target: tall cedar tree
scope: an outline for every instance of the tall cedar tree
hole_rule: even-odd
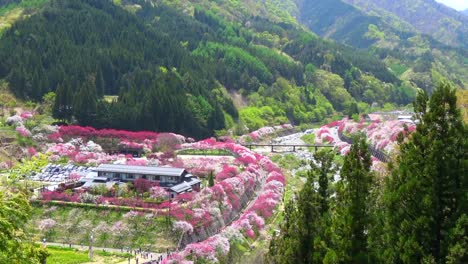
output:
[[[208,185],[209,187],[213,187],[215,183],[214,182],[214,175],[213,171],[211,171],[208,177]]]
[[[318,175],[318,181],[319,187],[318,191],[320,195],[320,212],[322,216],[329,211],[330,206],[329,202],[330,198],[329,186],[330,178],[333,177],[333,173],[337,170],[334,167],[334,157],[335,155],[333,151],[326,150],[322,150],[314,153],[314,160],[317,162],[311,162],[311,166]]]
[[[73,109],[74,115],[81,125],[89,125],[93,123],[97,113],[97,97],[96,90],[94,86],[94,78],[89,77],[85,82],[76,95],[73,102]]]
[[[373,176],[370,170],[371,162],[371,156],[368,150],[368,146],[364,138],[358,137],[354,141],[349,154],[345,158],[341,173],[341,178],[337,185],[337,202],[333,222],[334,233],[333,244],[336,256],[340,263],[352,263],[361,264],[370,262],[369,249],[367,234],[371,224],[370,209],[371,209],[370,196],[373,184]]]
[[[268,254],[266,259],[268,263],[289,264],[302,263],[300,251],[301,247],[297,231],[299,227],[297,219],[299,215],[295,198],[294,198],[285,204],[284,213],[284,218],[281,224],[280,233],[273,237],[270,243],[269,250]]]
[[[456,93],[449,83],[443,82],[437,87],[429,101],[427,94],[421,92],[418,96],[414,106],[420,120],[416,130],[408,141],[400,144],[401,152],[394,165],[390,167],[392,173],[387,182],[387,186],[384,197],[387,209],[386,216],[388,240],[381,254],[386,260],[392,263],[468,263],[468,255],[466,247],[460,251],[460,247],[467,244],[468,171],[467,148],[467,129],[461,118],[459,110],[456,106]]]
[[[72,116],[72,94],[70,86],[66,83],[61,83],[63,84],[59,84],[57,88],[56,95],[53,108],[53,116],[56,118],[62,120],[60,121],[70,120]]]
[[[327,241],[326,234],[330,194],[328,186],[329,179],[334,171],[333,166],[333,161],[334,157],[333,152],[327,151],[321,151],[314,154],[315,163],[311,163],[312,169],[308,171],[308,178],[303,188],[297,196],[297,200],[294,199],[286,204],[285,209],[285,219],[281,227],[281,231],[280,235],[274,238],[270,244],[269,259],[271,263],[322,263],[327,250]],[[319,180],[319,190],[315,189],[317,177]]]

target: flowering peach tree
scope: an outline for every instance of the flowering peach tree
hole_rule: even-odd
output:
[[[348,136],[352,136],[357,133],[363,133],[370,145],[376,149],[388,154],[392,154],[397,145],[397,139],[399,135],[406,137],[416,129],[416,125],[411,123],[407,123],[397,120],[390,120],[384,121],[376,120],[368,122],[362,120],[358,122],[346,118],[341,120],[332,122],[322,127],[315,131],[316,139],[316,144],[333,144],[337,150],[343,155],[347,155],[350,150],[350,144],[341,140],[337,134],[341,133]],[[385,171],[385,165],[374,156],[372,168],[374,171],[381,172]]]
[[[267,126],[268,127],[263,127],[248,134],[241,136],[239,140],[240,143],[243,144],[247,143],[251,141],[259,141],[268,137],[276,135],[277,133],[282,131],[287,130],[293,129],[293,126],[290,124],[285,124],[271,127]]]

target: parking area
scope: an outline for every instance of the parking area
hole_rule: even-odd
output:
[[[58,182],[56,183],[65,182],[71,180],[78,180],[92,172],[94,168],[92,167],[79,166],[70,164],[65,165],[53,164],[48,164],[38,173],[34,173],[28,178],[33,181],[52,182]]]

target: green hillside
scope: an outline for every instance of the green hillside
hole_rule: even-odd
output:
[[[468,49],[461,47],[455,47],[444,44],[430,36],[422,34],[413,24],[411,20],[403,20],[395,13],[376,7],[378,0],[374,6],[368,1],[331,0],[327,1],[319,0],[303,0],[301,4],[300,21],[320,36],[330,38],[342,43],[367,50],[384,61],[387,67],[407,85],[416,86],[430,92],[434,89],[434,85],[439,81],[441,77],[447,78],[463,89],[468,87]],[[346,3],[355,2],[356,6]]]
[[[390,0],[342,0],[345,2],[356,6],[368,14],[376,14],[389,22],[399,20],[409,24],[416,30],[421,33],[430,35],[435,39],[445,44],[453,46],[468,48],[468,18],[448,7],[435,1],[425,0],[402,0],[398,1]]]
[[[69,121],[72,115],[82,124],[104,127],[177,131],[197,136],[208,135],[212,130],[224,127],[224,118],[220,109],[223,105],[210,92],[216,86],[214,78],[210,72],[204,71],[201,63],[178,43],[160,32],[148,28],[133,15],[107,1],[52,1],[39,12],[14,24],[3,36],[0,42],[0,74],[9,81],[12,90],[18,97],[39,101],[44,94],[54,90],[57,94],[56,98],[55,117]],[[99,100],[105,94],[120,95],[118,103],[109,103]],[[189,107],[190,104],[203,104],[207,111],[202,114]],[[189,80],[194,84],[188,85]]]
[[[13,92],[20,98],[40,101],[43,95],[51,91],[56,93],[54,116],[64,121],[76,119],[80,124],[138,130],[172,131],[197,137],[211,135],[213,131],[236,126],[252,129],[274,123],[291,122],[295,124],[317,122],[337,111],[349,112],[357,106],[363,111],[372,103],[408,104],[414,96],[414,88],[403,84],[377,57],[362,51],[321,39],[298,24],[291,15],[298,11],[291,1],[267,1],[263,4],[231,1],[167,1],[167,5],[161,2],[141,1],[101,1],[94,0],[62,1],[53,0],[40,7],[29,11],[30,15],[23,17],[6,30],[0,41],[0,77],[8,81]],[[239,97],[249,106],[239,110],[234,107],[231,96]],[[114,95],[117,100],[103,100],[104,96]]]
[[[373,38],[365,38],[364,36],[368,30],[368,26],[371,24],[379,25],[380,21],[378,17],[367,16],[355,7],[344,3],[340,0],[331,0],[327,1],[317,0],[304,0],[302,6],[301,21],[313,31],[322,36],[338,40],[349,45],[361,48],[367,48],[378,41]]]

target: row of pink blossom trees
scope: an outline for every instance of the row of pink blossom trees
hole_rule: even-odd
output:
[[[411,133],[416,129],[416,125],[412,123],[408,123],[397,120],[385,120],[387,121],[376,120],[368,122],[362,120],[358,122],[346,118],[341,120],[335,121],[321,127],[315,132],[316,138],[316,143],[321,144],[333,144],[338,151],[343,155],[347,155],[349,153],[351,145],[348,143],[340,140],[338,133],[342,133],[349,136],[352,136],[358,133],[362,133],[366,137],[369,144],[376,149],[391,155],[397,145],[397,139],[400,134],[405,137]],[[373,162],[372,169],[380,172],[383,168],[383,164],[377,158],[373,157]]]
[[[180,144],[193,141],[192,139],[171,133],[139,132],[135,132],[111,129],[104,129],[98,130],[90,127],[70,126],[61,126],[58,130],[48,135],[48,143],[43,146],[42,152],[49,154],[49,160],[54,163],[65,156],[70,162],[82,164],[88,166],[94,166],[105,163],[112,163],[147,166],[150,165],[157,165],[173,156],[173,151],[179,148]],[[118,154],[123,151],[146,153],[148,158],[135,158],[130,154]],[[152,154],[153,150],[161,151],[160,153]]]
[[[389,120],[383,121],[377,120],[369,122],[362,120],[359,122],[347,119],[341,119],[343,120],[335,121],[322,127],[316,132],[317,140],[325,141],[331,143],[336,143],[336,137],[333,137],[330,128],[336,127],[338,131],[344,134],[353,135],[357,133],[363,133],[366,137],[369,143],[375,148],[386,152],[391,153],[397,142],[397,138],[399,134],[406,136],[417,128],[414,123],[409,123],[397,120]]]
[[[200,242],[188,244],[185,249],[165,259],[162,263],[180,263],[185,260],[202,258],[209,261],[216,262],[218,258],[228,254],[232,243],[247,238],[256,238],[264,227],[266,220],[272,216],[275,209],[281,200],[285,184],[285,178],[280,169],[268,158],[252,152],[241,146],[231,143],[217,143],[210,140],[206,140],[191,145],[192,147],[209,148],[222,148],[231,150],[238,155],[236,162],[244,170],[232,177],[234,170],[230,168],[223,169],[216,177],[222,180],[209,189],[206,189],[192,199],[190,207],[194,217],[175,215],[178,220],[173,227],[185,232],[186,237],[203,238],[206,230],[210,230],[210,225],[214,225],[217,229],[214,235]],[[245,202],[245,194],[255,195],[254,200],[244,210]],[[202,216],[211,220],[207,222],[206,226],[200,226],[199,221]],[[232,221],[230,225],[225,228],[224,223]]]
[[[293,126],[290,124],[282,124],[284,125],[274,126],[270,127],[270,126],[263,127],[248,134],[241,136],[239,140],[240,143],[243,144],[247,143],[251,141],[259,141],[267,137],[272,136],[282,131],[287,130],[293,129]]]
[[[165,149],[174,147],[187,141],[193,141],[193,139],[172,133],[160,133],[145,131],[141,131],[137,132],[112,129],[95,129],[91,127],[71,126],[61,126],[57,132],[49,135],[49,139],[57,143],[67,141],[78,138],[82,138],[86,141],[94,141],[106,146],[108,148],[112,148],[119,147],[120,149],[143,150],[150,152],[154,147]]]

